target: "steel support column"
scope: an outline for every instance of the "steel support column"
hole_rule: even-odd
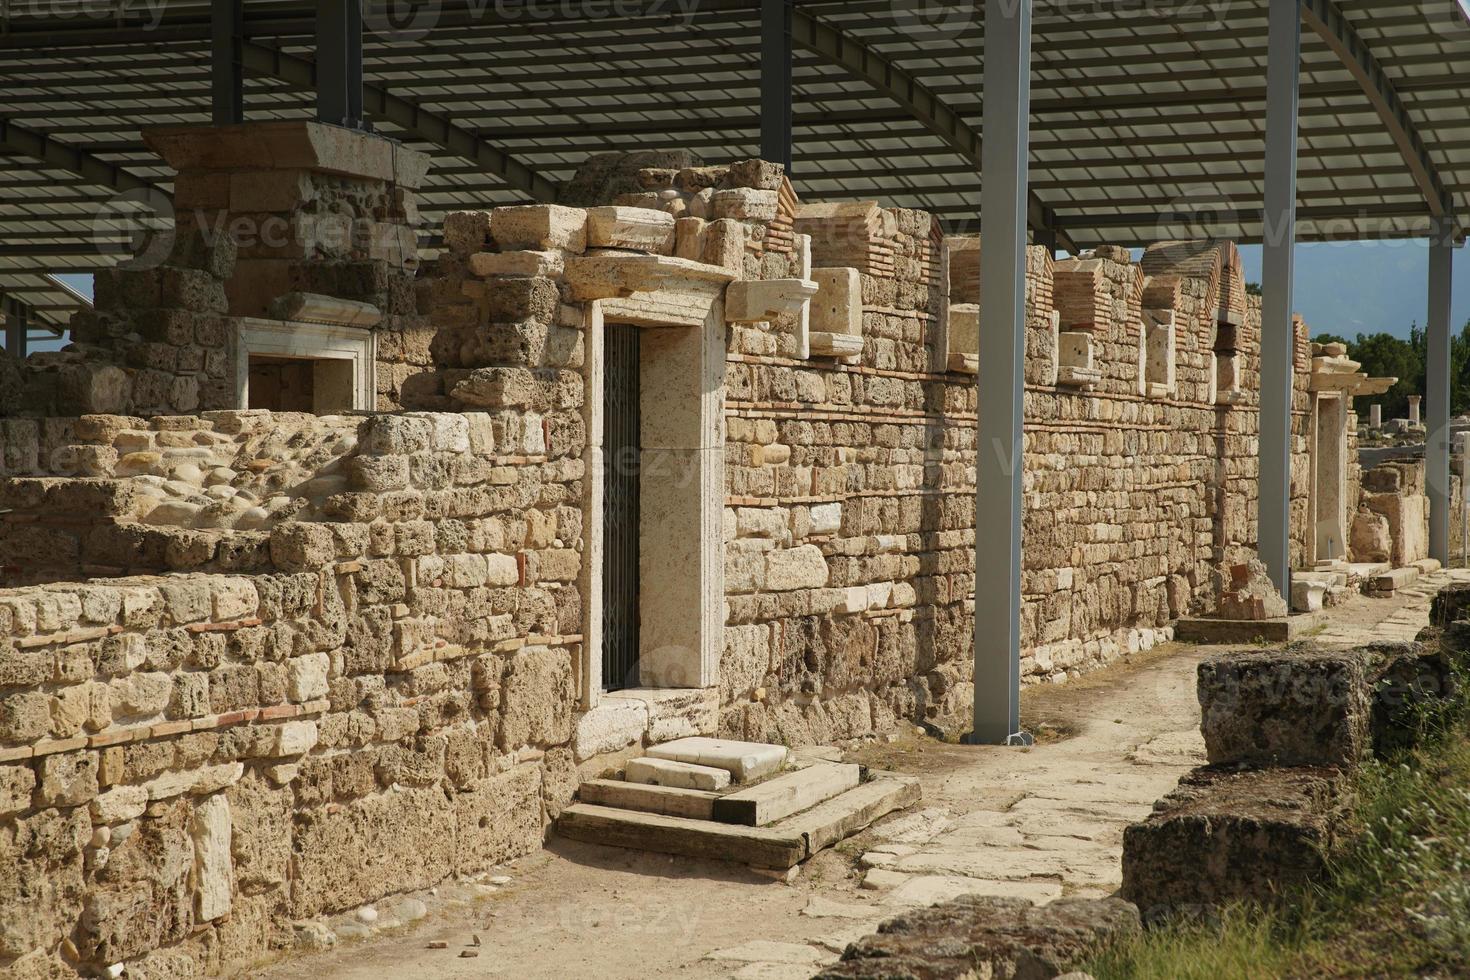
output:
[[[26,358],[27,353],[27,339],[28,325],[25,307],[20,302],[6,297],[0,305],[0,312],[3,310],[7,352],[17,360]]]
[[[1006,744],[1022,739],[1019,720],[1022,495],[1023,379],[1025,276],[1027,228],[1031,31],[1032,0],[986,0],[984,29],[983,124],[981,206],[981,274],[976,481],[974,668],[974,726],[971,740],[976,744]]]
[[[1298,116],[1300,92],[1301,0],[1270,0],[1268,54],[1263,255],[1259,448],[1258,552],[1276,586],[1284,596],[1290,596],[1290,549],[1291,420],[1294,368],[1293,280],[1296,227]]]
[[[1426,390],[1428,405],[1426,456],[1427,460],[1426,480],[1430,505],[1429,556],[1447,566],[1449,562],[1450,517],[1451,385],[1451,316],[1454,222],[1450,216],[1434,220],[1429,249]]]
[[[793,56],[791,0],[761,0],[761,157],[768,161],[781,163],[790,173],[792,152],[792,68]]]
[[[361,126],[363,99],[362,23],[361,9],[358,0],[324,0],[317,6],[316,57],[317,114],[318,121],[355,128]]]
[[[215,126],[235,125],[244,121],[242,48],[243,40],[243,0],[215,0],[211,9],[212,22],[211,49],[212,54],[211,83],[212,120]]]

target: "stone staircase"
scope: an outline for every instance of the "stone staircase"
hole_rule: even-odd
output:
[[[782,746],[698,737],[681,739],[649,749],[647,756],[630,761],[618,777],[585,781],[578,790],[578,802],[564,810],[556,823],[559,834],[574,840],[663,853],[736,862],[769,871],[788,871],[825,848],[857,833],[888,813],[913,806],[922,796],[917,779],[805,754],[794,754]]]

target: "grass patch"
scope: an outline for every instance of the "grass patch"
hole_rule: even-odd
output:
[[[1293,893],[1273,909],[1247,904],[1229,907],[1209,922],[1176,922],[1099,952],[1082,967],[1100,980],[1203,980],[1342,977],[1470,978],[1470,712],[1460,703],[1423,718],[1421,745],[1390,760],[1369,762],[1355,778],[1360,834],[1330,862],[1330,873],[1322,883]]]

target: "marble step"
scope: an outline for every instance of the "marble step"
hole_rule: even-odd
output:
[[[761,869],[790,869],[819,851],[861,830],[888,813],[911,806],[922,796],[917,778],[881,773],[861,784],[806,809],[765,826],[748,826],[578,802],[563,811],[556,824],[558,833],[570,839],[626,848],[741,863]]]

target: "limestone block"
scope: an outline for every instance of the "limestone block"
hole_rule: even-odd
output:
[[[1291,605],[1293,610],[1297,612],[1314,612],[1322,609],[1327,587],[1326,582],[1308,580],[1294,575],[1291,581]]]
[[[562,251],[519,250],[496,253],[482,252],[471,255],[469,261],[470,270],[475,276],[482,277],[505,276],[558,278],[564,273],[565,257]]]
[[[734,219],[744,221],[773,221],[778,215],[779,191],[748,188],[715,189],[710,199],[710,216],[715,219]]]
[[[828,580],[828,568],[821,550],[812,544],[792,549],[772,552],[766,555],[765,585],[771,591],[785,591],[808,588],[819,588],[825,586]]]
[[[948,350],[951,355],[957,353],[972,355],[978,355],[979,308],[977,304],[957,304],[950,304],[948,315],[948,331],[949,337]]]
[[[232,826],[229,802],[224,794],[215,794],[196,805],[191,817],[189,830],[194,850],[194,878],[198,903],[198,919],[203,922],[216,919],[231,912],[234,881],[231,853]]]
[[[515,557],[511,555],[501,554],[491,554],[486,556],[486,575],[485,584],[496,587],[516,585],[520,583],[520,567]]]
[[[323,651],[291,659],[287,666],[287,696],[293,702],[300,703],[327,696],[328,691],[328,673],[330,665],[330,656]]]
[[[364,328],[374,327],[382,321],[383,315],[378,307],[370,303],[314,293],[292,292],[273,300],[269,308],[270,316],[275,319],[340,325]]]
[[[810,316],[810,331],[855,336],[862,335],[863,309],[861,278],[857,268],[835,267],[831,268],[813,268],[810,278],[817,283],[818,291],[812,302]]]
[[[34,772],[27,766],[17,765],[2,765],[0,769],[0,819],[32,808],[32,795],[36,782]]]
[[[384,414],[369,417],[362,429],[360,449],[362,454],[372,456],[404,456],[432,448],[433,428],[432,415],[398,415]]]
[[[453,802],[454,815],[457,825],[450,847],[455,871],[461,874],[483,871],[522,855],[537,851],[543,846],[542,801],[542,764],[526,763],[476,784],[470,791],[457,794]],[[408,835],[410,846],[414,843],[414,835]],[[400,891],[401,887],[395,886],[387,890]]]
[[[147,788],[142,786],[119,786],[98,795],[90,804],[91,817],[95,823],[113,825],[135,819],[143,814],[149,802],[149,793]]]
[[[867,611],[869,593],[866,586],[850,586],[842,589],[842,598],[833,609],[835,613],[847,615],[858,614]]]
[[[611,248],[635,250],[657,254],[673,254],[675,219],[673,215],[663,211],[637,207],[603,206],[588,209],[586,213],[586,240],[588,248]]]
[[[879,931],[850,943],[841,961],[813,974],[814,980],[846,980],[850,978],[901,977],[952,980],[973,977],[1003,978],[1044,977],[1060,980],[1091,980],[1089,974],[1067,971],[1097,950],[1140,933],[1139,909],[1119,898],[1052,897],[1061,891],[993,881],[984,886],[986,891],[1005,889],[1006,895],[976,894],[975,879],[948,875],[908,875],[874,868],[864,881],[864,887],[879,888],[887,878],[899,886],[884,899],[887,904],[918,907],[884,923]],[[792,973],[812,974],[813,966]],[[1033,905],[1032,896],[1046,904]]]
[[[86,803],[96,797],[99,791],[98,775],[99,759],[96,752],[68,752],[49,755],[43,759],[40,766],[39,799],[42,804],[48,806],[73,806]]]
[[[0,696],[0,743],[9,744],[29,742],[41,737],[48,731],[50,724],[50,696],[40,691],[20,691]]]
[[[604,696],[605,701],[630,700],[642,703],[647,711],[649,726],[646,739],[652,744],[699,735],[713,734],[717,728],[720,703],[720,689],[712,688],[634,688],[610,693]]]
[[[270,533],[270,553],[273,564],[281,571],[296,572],[321,570],[336,558],[336,544],[328,527],[320,524],[293,521],[273,527]]]
[[[1240,771],[1207,768],[1196,770],[1181,780],[1178,788],[1160,801],[1146,820],[1127,827],[1124,837],[1122,896],[1137,905],[1146,923],[1180,912],[1191,914],[1237,902],[1274,903],[1293,888],[1324,875],[1328,856],[1340,845],[1348,828],[1348,804],[1343,775],[1335,769],[1277,768]]]
[[[560,249],[576,253],[584,252],[587,246],[587,213],[584,209],[543,204],[496,208],[490,214],[490,234],[500,249]]]
[[[1226,653],[1207,660],[1198,668],[1198,693],[1202,711],[1202,728],[1210,763],[1289,766],[1328,765],[1350,766],[1361,760],[1370,747],[1371,699],[1363,656],[1353,651],[1276,650]]]
[[[856,335],[834,333],[814,330],[809,334],[809,349],[811,355],[837,358],[853,363],[863,353],[863,339]]]
[[[739,508],[735,511],[737,534],[742,537],[756,537],[783,540],[788,538],[787,513],[784,509],[770,508]]]
[[[346,460],[350,485],[355,490],[376,493],[407,489],[409,485],[409,457],[395,455],[370,457],[363,456],[353,457]]]
[[[452,397],[459,401],[479,407],[496,409],[529,407],[536,398],[538,387],[535,375],[527,368],[507,367],[488,367],[474,370],[466,378],[455,385],[451,392]]]
[[[731,283],[726,291],[725,302],[726,322],[737,323],[771,321],[783,316],[798,315],[819,291],[819,285],[815,280],[795,279],[770,279],[766,280],[741,280]]]
[[[275,729],[270,754],[277,757],[299,755],[306,753],[316,745],[319,735],[317,723],[313,721],[289,721]]]
[[[648,726],[648,710],[640,701],[604,697],[595,709],[577,715],[573,744],[574,757],[579,762],[600,754],[617,751],[640,742]]]
[[[723,769],[654,757],[631,760],[625,767],[624,776],[628,782],[707,791],[716,791],[727,787],[731,781],[731,773]]]
[[[109,687],[110,709],[113,716],[119,718],[149,717],[161,714],[169,705],[173,692],[173,679],[169,674],[160,672],[139,672],[111,681]]]
[[[202,577],[172,577],[159,585],[159,592],[162,597],[164,609],[175,625],[183,625],[209,619],[213,609],[210,580]]]
[[[458,211],[446,214],[443,223],[443,233],[445,245],[451,252],[462,255],[482,252],[487,245],[491,232],[491,213],[484,211]]]
[[[730,773],[737,782],[748,782],[758,779],[784,768],[789,752],[784,746],[704,737],[690,737],[654,746],[647,751],[650,757],[722,769]]]
[[[498,742],[503,750],[512,750],[527,746],[565,745],[572,738],[572,705],[575,697],[569,655],[559,648],[531,647],[520,651],[511,659],[508,674],[501,687],[502,719]]]
[[[213,612],[215,620],[223,622],[251,617],[255,614],[259,606],[259,599],[255,586],[247,579],[236,577],[211,578],[209,585],[213,595]]]

